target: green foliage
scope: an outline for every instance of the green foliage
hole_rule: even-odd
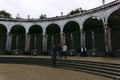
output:
[[[47,19],[46,14],[41,14],[40,17],[40,19],[46,19],[46,17]]]
[[[101,31],[102,28],[103,30],[103,24],[102,20],[97,19],[99,18],[94,18],[90,17],[92,18],[87,19],[84,24],[84,30],[87,31],[93,31],[97,32]]]
[[[0,32],[0,54],[4,54],[6,50],[6,34],[4,33],[1,34]]]
[[[0,33],[6,33],[7,31],[6,27],[4,25],[0,24]]]
[[[63,32],[64,30],[65,34],[67,32],[75,32],[80,30],[78,23],[77,23],[73,21],[69,22],[65,25]]]
[[[13,33],[20,34],[25,34],[25,28],[22,26],[20,25],[17,25],[13,26],[13,28],[11,30],[12,35]]]
[[[66,36],[66,43],[68,47],[68,49],[76,49],[76,46],[77,48],[80,44],[80,28],[78,23],[73,21],[71,21],[69,22],[65,25],[63,30]],[[73,35],[73,40],[71,39],[71,35]]]
[[[119,46],[120,42],[120,9],[118,9],[118,10],[111,14],[111,15],[108,20],[108,25],[111,29],[111,40],[112,50],[113,52],[119,50],[120,48],[120,44]]]
[[[113,31],[120,30],[120,9],[118,10],[111,15],[108,20],[108,25]]]
[[[60,27],[56,24],[51,24],[47,27],[46,32],[48,34],[53,34],[60,33]]]
[[[69,15],[71,15],[75,14],[80,13],[79,7],[78,9],[77,9],[70,11]]]
[[[68,15],[72,15],[77,14],[81,12],[82,12],[86,11],[81,8],[76,8],[78,9],[73,10],[68,13]]]
[[[25,35],[23,34],[19,34],[13,33],[12,36],[12,41],[11,50],[15,50],[17,48],[19,49],[17,50],[24,51],[25,47]],[[18,35],[18,46],[16,46],[17,42],[16,44],[16,39]]]
[[[43,41],[42,43],[43,37],[41,34],[37,33],[35,34],[30,34],[31,38],[30,43],[30,49],[31,51],[35,49],[42,51],[42,47]],[[35,43],[35,35],[36,37],[36,46]]]
[[[0,18],[11,18],[11,14],[3,10],[1,10],[0,13]]]
[[[36,25],[32,26],[29,30],[29,34],[33,34],[34,32],[34,34],[38,33],[42,34],[43,30],[42,29],[39,25]]]

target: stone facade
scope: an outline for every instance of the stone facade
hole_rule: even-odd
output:
[[[25,37],[28,42],[25,46],[26,46],[25,49],[26,47],[25,51],[29,51],[29,38],[28,40],[29,36],[30,35],[27,35],[29,31],[29,30],[32,26],[37,25],[41,27],[43,31],[42,33],[43,35],[43,45],[42,43],[43,47],[42,45],[43,49],[43,52],[46,52],[47,50],[47,38],[46,29],[49,25],[53,24],[57,24],[58,25],[60,29],[61,40],[61,44],[62,46],[65,41],[63,40],[64,36],[63,37],[64,32],[63,30],[65,25],[69,22],[73,21],[77,23],[79,26],[79,28],[82,34],[83,25],[86,20],[91,17],[99,17],[103,22],[105,29],[105,32],[107,32],[106,29],[107,31],[106,27],[109,27],[105,25],[109,24],[107,23],[108,21],[109,16],[114,12],[119,9],[120,9],[120,0],[117,0],[112,2],[99,7],[89,10],[86,11],[78,14],[66,16],[62,16],[58,17],[48,18],[43,20],[37,19],[0,19],[0,24],[4,25],[6,27],[7,31],[7,37],[8,35],[6,42],[7,43],[6,50],[9,50],[10,48],[9,46],[13,44],[10,44],[10,34],[9,34],[13,26],[18,25],[20,25],[24,27],[25,29],[26,37]],[[81,42],[80,40],[81,46],[84,45],[85,45],[84,40],[84,36],[85,35],[81,34]],[[108,50],[108,48],[110,49],[109,47],[111,46],[109,41],[108,43],[106,42],[109,45],[106,45],[106,50]],[[109,37],[105,37],[105,39],[110,39]],[[104,35],[107,36],[107,33]]]

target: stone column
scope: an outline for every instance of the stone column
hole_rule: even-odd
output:
[[[54,35],[52,35],[52,49],[54,44],[55,46],[54,41]]]
[[[47,50],[47,39],[48,35],[44,33],[43,36],[43,52],[45,52],[46,54]]]
[[[81,28],[80,33],[80,38],[81,48],[83,45],[83,30]]]
[[[83,40],[83,30],[81,28],[80,33],[80,39],[81,47],[84,45]]]
[[[94,31],[92,31],[92,47],[93,51],[95,47],[95,40]]]
[[[29,52],[30,50],[29,51],[30,47],[30,35],[27,33],[26,32],[25,39],[25,52]]]
[[[7,33],[6,36],[7,36],[6,41],[6,52],[8,52],[8,47],[9,37],[9,33]]]
[[[65,40],[65,33],[61,32],[60,36],[61,34],[61,42],[60,40],[61,44],[61,48],[65,43],[66,41]]]
[[[81,39],[80,43],[81,41],[81,47],[85,46],[85,31],[84,33],[83,29],[80,30],[81,35],[80,39]]]
[[[112,49],[111,48],[111,29],[107,26],[105,25],[104,31],[105,33],[105,47],[106,53],[111,53]]]
[[[19,36],[17,34],[16,39],[16,50],[18,50],[18,42]]]
[[[92,54],[94,57],[95,53],[95,34],[93,30],[91,36],[92,34],[92,51],[93,49]]]
[[[37,49],[37,45],[36,47],[37,41],[36,43],[37,39],[35,34],[34,37],[34,49]]]
[[[11,51],[11,47],[12,35],[11,36],[10,32],[7,33],[6,46],[6,52],[10,52]]]
[[[73,33],[71,33],[71,49],[74,49],[74,44]]]

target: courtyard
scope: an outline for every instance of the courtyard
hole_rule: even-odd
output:
[[[40,59],[48,59],[48,60],[52,57],[48,56],[28,56],[18,55],[20,56],[12,55],[8,55],[10,56],[5,55],[1,55],[0,58],[0,80],[113,80],[113,78],[107,77],[101,75],[89,73],[87,72],[77,71],[61,68],[58,67],[60,66],[54,67],[53,67],[42,65],[36,62],[34,59],[37,59],[38,62],[40,62]],[[62,58],[60,59],[64,61],[68,60],[89,61],[97,62],[108,63],[118,64],[119,66],[120,62],[120,59],[118,58],[101,57],[84,57],[86,58],[80,57],[71,57],[69,55],[67,59]],[[27,64],[26,60],[23,60],[21,63],[19,59],[26,59],[30,61],[27,61],[33,64],[28,64]],[[8,58],[5,62],[3,60],[2,62],[2,57],[3,59]],[[14,59],[12,64],[12,61],[9,59]],[[17,60],[18,60],[17,63],[13,62]],[[32,59],[32,62],[31,61]]]
[[[0,80],[112,80],[112,79],[104,77],[104,76],[90,74],[82,72],[78,72],[69,70],[54,68],[39,66],[34,65],[30,65],[14,64],[0,64]]]

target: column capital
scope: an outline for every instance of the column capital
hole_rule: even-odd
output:
[[[61,31],[60,34],[63,34],[65,32]]]
[[[11,36],[13,35],[9,32],[7,32],[6,34],[7,36]]]
[[[80,29],[80,32],[83,33],[85,32],[84,29]]]
[[[63,32],[59,33],[64,36],[65,36],[65,33]]]
[[[29,33],[25,33],[25,36],[30,37],[31,35]]]
[[[80,31],[83,31],[83,29],[80,29]]]
[[[49,36],[45,33],[41,34],[45,37],[47,37]]]
[[[111,31],[111,28],[107,26],[103,28],[106,30]]]

